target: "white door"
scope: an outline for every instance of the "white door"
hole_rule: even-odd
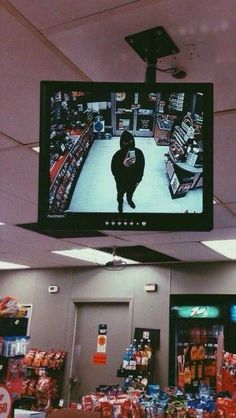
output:
[[[123,383],[123,379],[117,377],[117,371],[122,361],[123,354],[131,339],[131,330],[130,305],[129,301],[121,302],[99,302],[77,303],[77,313],[75,343],[73,349],[74,353],[72,367],[72,376],[78,378],[79,384],[71,384],[71,394],[70,399],[74,401],[81,401],[81,397],[95,391],[99,385],[111,385]],[[106,343],[101,347],[98,343],[99,327],[100,329],[102,324],[106,330]],[[104,357],[101,361],[104,363],[99,363],[100,357]]]

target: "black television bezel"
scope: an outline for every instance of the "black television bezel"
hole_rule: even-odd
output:
[[[120,82],[98,82],[76,81],[54,81],[42,80],[40,88],[40,137],[39,170],[38,209],[38,225],[40,230],[49,231],[61,231],[62,236],[69,236],[76,231],[114,230],[185,231],[210,231],[213,227],[213,83],[184,83],[176,82],[172,83]],[[126,91],[134,92],[139,91],[145,92],[156,91],[175,92],[202,93],[206,99],[204,102],[204,117],[206,121],[204,124],[204,137],[208,139],[204,142],[203,163],[203,211],[200,213],[122,213],[122,214],[110,212],[98,213],[74,213],[69,215],[65,218],[56,218],[48,217],[48,205],[49,201],[48,197],[49,187],[49,146],[50,106],[49,102],[51,94],[56,90],[83,91],[105,92],[105,90],[113,92]]]

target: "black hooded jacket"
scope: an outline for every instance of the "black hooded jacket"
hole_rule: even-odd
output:
[[[145,162],[144,156],[142,151],[135,147],[135,143],[133,135],[130,132],[126,131],[121,134],[120,140],[120,149],[114,155],[112,159],[111,166],[111,170],[117,184],[124,188],[130,185],[134,185],[142,180],[144,170]],[[129,150],[135,150],[136,162],[128,167],[125,167],[123,163]],[[127,137],[128,136],[131,141],[131,145],[127,148],[124,144],[124,142]]]

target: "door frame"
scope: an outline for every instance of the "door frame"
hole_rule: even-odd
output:
[[[117,116],[120,115],[120,117],[125,117],[131,121],[132,120],[131,127],[133,128],[129,127],[128,129],[134,136],[139,137],[153,137],[154,135],[156,121],[155,114],[156,106],[156,102],[155,104],[155,108],[154,106],[153,110],[152,119],[153,117],[152,130],[150,131],[140,131],[138,128],[138,117],[140,116],[138,112],[138,108],[135,106],[138,105],[139,96],[143,94],[139,92],[132,92],[133,96],[133,102],[134,108],[133,108],[131,113],[127,113],[125,112],[121,113],[117,113],[117,109],[118,105],[116,99],[116,93],[112,93],[111,102],[111,110],[112,114],[111,118],[112,122],[112,129],[113,135],[118,136],[120,136],[125,129],[121,129],[117,128]]]
[[[129,334],[130,342],[132,339],[133,317],[133,313],[134,303],[133,297],[126,297],[116,298],[112,297],[94,298],[80,297],[82,298],[72,298],[71,301],[73,304],[74,309],[73,328],[73,335],[71,345],[70,356],[68,368],[69,369],[68,378],[69,383],[68,388],[68,393],[66,397],[69,405],[70,399],[70,383],[73,377],[73,366],[75,351],[75,343],[77,326],[78,316],[78,311],[77,307],[81,304],[114,303],[124,303],[128,304],[128,308],[129,312],[128,317],[128,322]]]

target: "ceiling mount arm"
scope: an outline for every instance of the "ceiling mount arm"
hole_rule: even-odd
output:
[[[149,59],[147,63],[145,77],[145,82],[149,84],[154,84],[156,81],[157,62],[157,58],[152,58],[154,59]]]
[[[157,67],[157,62],[158,58],[167,57],[165,56],[173,55],[179,52],[178,48],[162,26],[161,26],[127,36],[125,39],[135,51],[147,64],[145,78],[145,82],[152,84],[156,82],[156,71],[158,70],[170,73],[173,77],[178,78],[183,78],[187,74],[183,71],[181,71],[177,68],[162,70]],[[180,73],[180,76],[176,75]]]

